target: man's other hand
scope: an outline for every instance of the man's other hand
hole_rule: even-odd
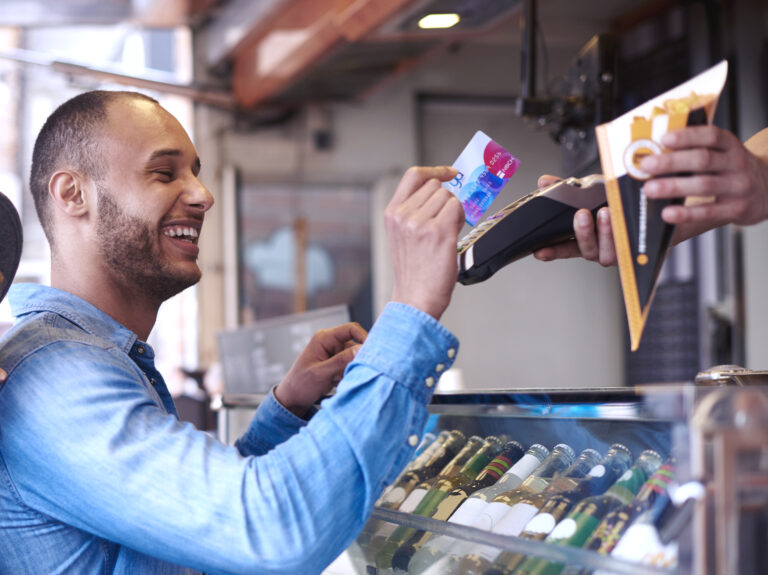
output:
[[[312,405],[322,397],[330,392],[341,379],[348,363],[352,360],[367,336],[366,330],[357,323],[351,322],[333,328],[321,330],[315,333],[306,347],[293,364],[288,373],[275,390],[275,396],[282,405],[299,417],[303,417]]]

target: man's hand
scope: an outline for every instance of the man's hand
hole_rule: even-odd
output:
[[[685,204],[666,206],[662,212],[663,220],[676,226],[673,242],[675,244],[716,227],[731,223],[742,225],[754,224],[768,219],[768,129],[763,130],[742,144],[733,133],[711,126],[687,128],[665,134],[661,143],[668,149],[665,153],[644,158],[639,166],[653,176],[644,186],[644,192],[649,199],[683,198]],[[596,227],[589,212],[581,209],[574,217],[574,240],[538,250],[533,256],[543,261],[575,257],[580,257],[606,265],[614,265],[616,261],[609,210],[604,208],[599,211]],[[541,176],[539,186],[549,185],[557,180],[552,176]]]
[[[366,340],[367,332],[359,324],[351,322],[329,329],[321,330],[315,333],[306,347],[291,367],[288,373],[275,390],[275,397],[286,408],[299,417],[303,417],[312,405],[322,397],[331,391],[340,380],[347,365],[354,357],[360,346]]]
[[[0,369],[0,383],[4,383],[7,377],[7,373],[1,368]]]
[[[449,304],[457,279],[457,240],[464,221],[463,206],[453,194],[441,186],[441,182],[447,181],[456,176],[456,169],[445,166],[435,167],[412,167],[403,176],[385,212],[385,221],[394,273],[394,286],[392,300],[414,306],[438,320]]]

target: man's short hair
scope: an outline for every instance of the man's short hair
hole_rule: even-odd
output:
[[[49,116],[38,135],[33,150],[30,178],[30,189],[42,228],[52,249],[54,245],[52,209],[49,199],[48,187],[51,177],[59,169],[71,169],[86,175],[97,182],[103,179],[106,169],[103,158],[100,131],[107,119],[107,108],[110,103],[123,99],[135,98],[158,103],[155,99],[137,92],[121,91],[104,91],[99,90],[82,93],[63,103]]]

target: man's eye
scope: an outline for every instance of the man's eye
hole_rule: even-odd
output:
[[[163,178],[169,181],[173,180],[173,172],[164,170],[155,170],[154,173]]]

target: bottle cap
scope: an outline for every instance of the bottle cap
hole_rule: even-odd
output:
[[[567,444],[563,443],[561,443],[554,446],[553,451],[559,449],[568,455],[571,459],[575,458],[575,452],[571,446]]]

